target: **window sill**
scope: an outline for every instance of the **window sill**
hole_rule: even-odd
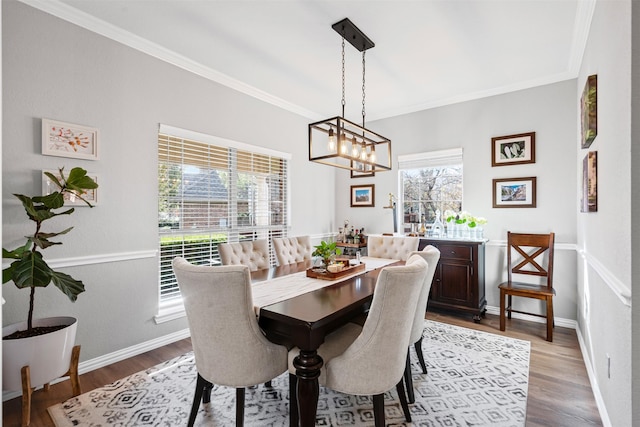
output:
[[[181,318],[186,317],[186,314],[182,300],[182,298],[176,298],[171,300],[160,303],[158,310],[158,314],[154,316],[154,320],[156,324],[159,324],[174,320]]]

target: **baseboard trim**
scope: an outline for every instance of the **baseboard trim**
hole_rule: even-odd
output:
[[[602,422],[604,427],[612,427],[608,414],[604,400],[600,391],[596,376],[592,366],[592,362],[590,359],[588,350],[584,341],[582,332],[578,325],[576,331],[578,340],[590,383]]]
[[[578,330],[578,325],[576,321],[571,319],[562,318],[554,317],[554,322],[556,326],[568,328]],[[546,323],[546,319],[534,316],[518,313],[512,313],[512,318],[513,318],[540,323]],[[500,315],[500,308],[493,306],[486,306],[487,313],[498,316]]]

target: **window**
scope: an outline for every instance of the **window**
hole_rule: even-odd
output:
[[[178,286],[172,270],[173,257],[180,256],[195,264],[208,265],[219,265],[218,243],[233,242],[286,236],[288,223],[289,202],[287,186],[289,155],[232,141],[161,125],[158,138],[158,227],[160,262],[159,273],[160,303],[168,303],[180,297]],[[274,254],[271,250],[271,262],[275,262]]]
[[[441,219],[445,210],[461,211],[462,205],[463,184],[462,175],[463,168],[462,159],[462,149],[454,149],[411,155],[399,156],[402,220],[404,231],[411,231],[412,224],[420,223],[430,225],[436,220],[436,211],[440,211]]]

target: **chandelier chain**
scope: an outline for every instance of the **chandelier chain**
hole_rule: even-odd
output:
[[[363,50],[362,55],[362,110],[363,128],[365,125],[365,114],[366,116],[365,107],[365,54],[366,50]]]
[[[345,103],[346,105],[345,98],[345,40],[344,35],[343,33],[342,42],[342,97],[341,101],[342,109],[342,116],[344,119],[345,111]]]

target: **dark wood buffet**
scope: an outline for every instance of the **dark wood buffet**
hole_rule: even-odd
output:
[[[485,284],[485,241],[477,240],[454,240],[421,238],[419,246],[419,251],[429,244],[440,250],[441,256],[433,280],[427,309],[438,309],[456,311],[473,315],[473,320],[478,323],[486,311]]]

